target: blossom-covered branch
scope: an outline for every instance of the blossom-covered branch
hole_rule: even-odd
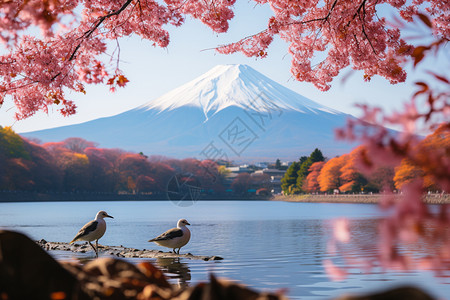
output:
[[[216,32],[225,32],[228,28],[228,20],[232,18],[233,14],[230,8],[235,1],[187,1],[183,0],[167,1],[163,4],[150,0],[104,1],[54,0],[40,1],[4,1],[0,6],[0,14],[3,18],[0,39],[4,44],[8,54],[0,55],[0,106],[6,96],[12,97],[17,109],[16,119],[21,119],[29,117],[39,110],[46,111],[55,104],[63,115],[75,114],[76,104],[66,97],[67,91],[72,91],[85,93],[84,84],[107,84],[114,90],[116,86],[125,86],[128,80],[117,66],[111,70],[111,66],[102,61],[101,56],[107,52],[107,40],[117,40],[124,36],[137,35],[159,47],[166,47],[169,43],[169,32],[162,27],[170,24],[178,27],[183,24],[185,14],[199,19]],[[28,35],[33,25],[42,29],[42,37]],[[81,8],[81,16],[76,16],[75,8]]]
[[[0,3],[0,39],[5,49],[0,56],[0,106],[6,97],[11,97],[17,108],[17,119],[27,118],[40,110],[47,111],[50,106],[57,105],[63,115],[75,114],[76,104],[65,96],[71,91],[85,93],[84,84],[107,84],[114,90],[116,86],[125,86],[128,80],[117,66],[103,61],[109,39],[117,41],[126,36],[137,35],[159,47],[167,47],[170,40],[167,26],[182,26],[187,15],[197,19],[217,33],[227,32],[229,26],[228,22],[234,17],[233,8],[235,0],[196,1],[192,0],[121,0],[88,1],[74,0],[12,0]],[[350,67],[364,72],[364,79],[369,80],[376,75],[383,76],[392,83],[403,82],[407,76],[403,66],[415,49],[401,38],[399,29],[389,25],[386,19],[378,15],[381,6],[391,6],[405,21],[412,21],[419,9],[424,9],[433,18],[433,34],[448,40],[449,33],[447,0],[414,0],[410,3],[396,0],[366,0],[352,1],[322,0],[302,1],[276,0],[254,0],[257,4],[270,6],[274,15],[269,18],[267,27],[260,32],[231,44],[217,47],[217,51],[225,54],[241,52],[248,56],[265,58],[269,46],[277,35],[288,44],[292,60],[291,72],[296,80],[310,82],[323,91],[329,89],[332,81],[343,68]],[[42,35],[32,35],[35,27],[40,27]],[[317,63],[318,54],[326,58]]]
[[[425,269],[435,271],[437,275],[445,275],[450,268],[450,232],[446,229],[450,228],[450,208],[448,204],[440,205],[436,212],[423,203],[423,195],[432,189],[443,194],[450,192],[450,81],[445,74],[439,74],[429,71],[434,84],[429,83],[425,80],[416,82],[417,89],[409,102],[405,103],[403,111],[388,113],[384,113],[380,108],[363,105],[363,117],[359,120],[349,120],[346,127],[337,131],[337,136],[346,140],[357,141],[365,145],[358,158],[360,171],[372,172],[381,166],[397,167],[396,178],[401,184],[397,186],[401,195],[396,197],[388,191],[380,204],[382,208],[391,210],[389,216],[382,220],[379,226],[378,252],[364,262],[372,267],[379,265],[387,269]],[[413,53],[414,65],[419,64],[425,56],[434,53],[428,51],[432,49],[438,52],[445,47],[447,37],[441,37],[430,44],[417,47]],[[433,245],[433,253],[426,257],[416,257],[402,250],[411,243],[425,243]],[[325,266],[330,274],[340,280],[345,271],[338,268],[331,261],[327,261]],[[434,31],[433,23],[425,15],[420,15],[420,19]],[[417,134],[419,126],[431,134],[424,138]],[[334,250],[339,243],[338,237],[331,241]],[[386,126],[393,126],[402,130],[399,132],[387,129]]]

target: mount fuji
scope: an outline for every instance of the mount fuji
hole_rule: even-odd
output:
[[[335,142],[334,129],[343,126],[348,118],[354,117],[321,105],[281,85],[246,65],[219,65],[197,78],[139,107],[114,116],[102,118],[79,124],[23,133],[21,135],[28,138],[37,138],[44,142],[60,141],[70,137],[78,137],[99,143],[99,147],[112,148],[121,148],[129,151],[142,152],[147,155],[161,155],[178,158],[194,157],[200,159],[225,159],[241,161],[264,161],[278,158],[282,160],[296,160],[299,156],[308,154],[317,148],[330,157],[347,152],[356,145],[342,142]]]

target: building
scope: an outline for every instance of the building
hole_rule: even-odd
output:
[[[264,174],[270,176],[272,187],[272,193],[275,194],[280,194],[282,190],[281,187],[281,180],[284,176],[286,170],[270,169],[265,168],[267,169],[259,170],[255,171],[255,174]]]

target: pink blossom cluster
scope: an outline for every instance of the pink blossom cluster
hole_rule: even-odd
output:
[[[20,31],[26,30],[31,26],[37,26],[41,29],[44,36],[51,36],[53,33],[52,25],[60,22],[63,16],[72,15],[73,10],[76,8],[80,1],[76,0],[7,0],[0,3],[0,42],[14,44],[19,37]]]
[[[117,62],[114,66],[111,61],[104,63],[102,56],[107,52],[107,40],[117,40],[124,36],[137,35],[159,47],[166,47],[170,40],[166,25],[181,26],[186,14],[200,20],[216,32],[225,32],[228,28],[228,22],[234,15],[231,8],[235,1],[200,1],[168,0],[162,3],[150,0],[125,0],[121,1],[107,0],[86,1],[74,0],[12,0],[0,3],[0,40],[4,45],[5,50],[0,57],[0,107],[6,97],[11,97],[17,109],[16,118],[23,119],[31,116],[38,111],[47,112],[50,106],[56,106],[64,116],[76,113],[76,104],[66,96],[72,92],[85,93],[84,84],[107,84],[113,92],[117,86],[124,87],[128,80],[119,68],[119,57],[117,52]],[[42,35],[29,35],[38,26],[42,31]],[[81,15],[77,15],[74,11],[81,11]]]
[[[450,81],[446,76],[429,72],[435,80],[433,86],[422,81],[416,83],[417,89],[410,101],[405,103],[403,110],[399,112],[385,113],[378,107],[361,106],[363,114],[360,120],[348,121],[347,127],[337,130],[337,137],[344,139],[361,142],[366,146],[359,158],[360,171],[370,172],[383,165],[398,166],[405,161],[418,170],[421,176],[412,179],[401,187],[397,194],[387,190],[380,204],[381,208],[390,211],[379,225],[377,253],[363,262],[356,262],[367,270],[377,265],[387,269],[405,270],[416,269],[434,270],[439,277],[450,270],[450,204],[443,204],[433,211],[423,200],[427,192],[426,186],[432,186],[442,194],[450,193]],[[424,56],[429,54],[428,50],[433,49],[439,51],[444,44],[442,37],[430,45],[417,47],[413,56],[415,65],[419,63]],[[330,243],[333,254],[339,243],[348,243],[340,238],[350,230],[347,222],[343,226],[341,221],[335,224],[335,235]],[[429,256],[417,257],[404,249],[413,244],[418,245],[431,245]],[[338,267],[331,261],[327,261],[324,266],[332,277],[340,281],[346,274],[346,270]],[[431,132],[425,139],[416,134],[419,126]],[[385,125],[401,128],[400,132],[387,129]]]
[[[62,114],[74,114],[76,106],[66,95],[69,91],[84,92],[83,84],[110,83],[112,77],[118,87],[129,81],[120,73],[118,52],[116,65],[112,67],[112,61],[105,64],[100,57],[106,53],[106,40],[118,40],[123,36],[137,35],[159,47],[166,47],[170,40],[166,25],[181,26],[187,15],[199,20],[218,33],[228,31],[228,21],[235,17],[232,8],[236,0],[214,0],[210,1],[172,0],[159,1],[151,0],[98,0],[92,1],[70,0],[7,0],[0,3],[0,39],[8,53],[0,56],[0,106],[6,96],[11,96],[18,110],[17,119],[29,117],[39,110],[47,111],[50,105],[59,105]],[[239,51],[248,56],[263,58],[267,56],[268,48],[276,35],[287,42],[292,59],[291,72],[296,80],[310,82],[322,90],[329,90],[331,82],[343,68],[350,66],[354,69],[364,71],[364,79],[369,80],[375,75],[383,76],[392,83],[405,81],[406,73],[401,66],[414,49],[400,38],[400,31],[376,13],[382,5],[389,5],[399,11],[402,18],[410,22],[422,6],[433,19],[433,29],[436,36],[449,37],[448,4],[446,0],[414,0],[409,4],[404,0],[369,0],[349,1],[327,0],[323,1],[253,0],[260,5],[269,5],[275,14],[269,18],[267,28],[261,32],[231,44],[218,47],[217,51],[228,54]],[[42,38],[26,36],[36,28],[41,28]],[[45,46],[44,53],[40,52]]]
[[[289,44],[289,52],[292,56],[292,64],[291,71],[295,79],[312,83],[321,90],[328,90],[333,79],[344,68],[351,65],[352,69],[364,71],[364,79],[369,80],[375,75],[383,76],[393,84],[405,81],[406,73],[402,67],[414,48],[401,39],[399,28],[391,28],[384,18],[378,16],[378,11],[382,5],[389,5],[399,10],[405,20],[412,21],[412,16],[417,13],[419,5],[427,3],[426,10],[435,20],[435,33],[447,36],[449,28],[448,15],[448,3],[444,1],[414,1],[411,5],[402,0],[366,1],[339,1],[335,0],[319,1],[301,1],[269,0],[267,1],[255,1],[261,4],[268,3],[274,12],[274,16],[270,18],[267,29],[259,33],[236,42],[222,46],[217,49],[220,53],[228,53],[241,52],[248,56],[265,57],[269,46],[274,36],[278,35]],[[316,56],[325,56],[321,61]],[[322,52],[326,55],[317,55]]]
[[[440,205],[437,210],[432,210],[423,200],[428,191],[426,181],[432,182],[434,187],[442,194],[450,192],[450,129],[449,116],[447,112],[450,106],[448,93],[445,98],[438,98],[440,104],[448,108],[432,113],[440,115],[437,120],[445,119],[433,133],[423,139],[414,134],[415,123],[423,123],[422,117],[427,114],[419,114],[414,100],[409,103],[403,113],[395,112],[383,118],[381,109],[364,107],[364,119],[371,123],[360,121],[348,123],[347,127],[338,131],[338,137],[362,141],[366,147],[359,158],[358,164],[360,172],[371,172],[380,166],[399,166],[402,161],[407,160],[422,172],[423,177],[415,178],[402,186],[400,190],[395,193],[387,189],[380,203],[380,207],[388,212],[386,217],[382,220],[379,226],[377,251],[375,255],[363,262],[350,261],[351,264],[357,263],[358,267],[368,270],[376,265],[388,269],[401,270],[422,269],[433,270],[439,276],[450,269],[450,211],[450,205],[444,204]],[[416,257],[411,253],[402,251],[412,244],[432,245],[429,255],[422,257]],[[345,268],[341,270],[331,260],[324,264],[332,278],[341,280],[346,272]],[[338,237],[347,232],[349,228],[335,223],[336,233],[331,243],[335,249],[338,242],[344,242]],[[401,133],[391,131],[381,125],[392,124],[402,125],[405,130]]]

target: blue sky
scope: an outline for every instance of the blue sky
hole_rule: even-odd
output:
[[[329,107],[359,117],[360,111],[355,107],[355,103],[367,103],[380,106],[389,111],[401,108],[403,102],[409,99],[414,89],[414,83],[422,72],[411,72],[406,83],[392,85],[381,77],[375,77],[369,83],[362,80],[362,72],[353,71],[344,84],[341,79],[351,70],[346,70],[333,82],[331,90],[324,92],[317,90],[312,84],[296,82],[291,76],[290,71],[291,58],[287,50],[287,44],[278,39],[270,46],[268,58],[262,59],[248,58],[241,54],[225,55],[219,54],[212,50],[206,50],[225,43],[231,42],[264,29],[271,12],[268,7],[254,6],[246,1],[237,1],[235,12],[237,16],[231,21],[229,32],[225,34],[216,34],[198,21],[188,18],[184,26],[177,28],[170,27],[171,42],[166,49],[153,47],[151,43],[136,37],[121,39],[120,44],[120,67],[130,81],[127,86],[112,94],[106,86],[86,86],[87,94],[68,94],[69,99],[75,99],[78,107],[76,116],[63,117],[55,110],[48,114],[40,113],[30,119],[15,122],[13,118],[15,110],[13,102],[8,99],[0,109],[0,126],[12,126],[16,132],[24,132],[84,122],[92,119],[114,115],[133,108],[152,100],[200,75],[219,64],[246,64],[276,81],[312,100]],[[436,71],[445,67],[438,61],[430,60],[425,67]],[[115,44],[112,43],[109,52],[113,51]]]

